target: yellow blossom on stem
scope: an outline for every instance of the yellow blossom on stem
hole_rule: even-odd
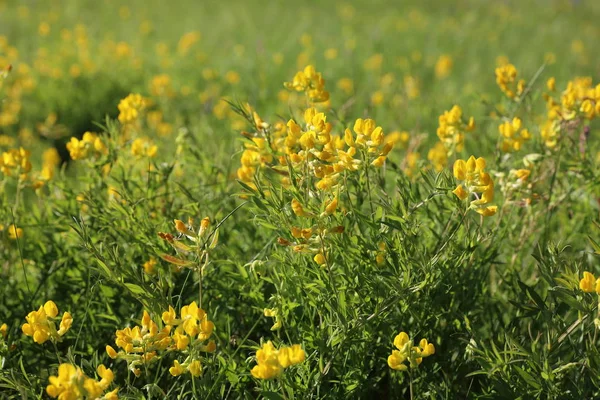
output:
[[[389,367],[395,370],[404,371],[408,370],[408,367],[405,363],[407,360],[411,368],[417,368],[421,363],[423,358],[425,358],[435,354],[435,346],[424,338],[420,341],[418,346],[413,346],[413,342],[405,332],[400,332],[394,339],[393,343],[396,348],[392,350],[392,354],[388,358],[387,362]]]
[[[251,373],[253,377],[266,380],[278,377],[283,371],[287,367],[298,364],[304,361],[306,356],[304,351],[299,344],[294,345],[290,347],[283,347],[279,350],[275,348],[271,341],[268,341],[257,351],[256,356],[257,365],[252,368]]]
[[[139,94],[130,94],[125,98],[121,100],[118,106],[119,112],[118,120],[123,124],[128,124],[132,123],[136,121],[140,118],[141,114],[146,108],[150,102]]]
[[[23,230],[24,229],[16,227],[13,223],[7,227],[8,235],[9,239],[14,240],[15,240],[19,239],[23,237]]]
[[[284,86],[288,89],[300,92],[305,92],[309,100],[316,103],[329,101],[329,92],[325,90],[325,81],[320,73],[318,73],[312,65],[308,65],[303,70],[296,73],[292,81],[284,83]]]
[[[461,106],[454,105],[451,110],[445,112],[439,116],[439,125],[437,129],[437,136],[444,145],[450,154],[456,151],[462,151],[464,144],[464,136],[465,132],[469,132],[475,130],[475,123],[473,117],[470,117],[468,121],[463,119]]]
[[[587,293],[591,293],[595,291],[596,293],[600,295],[600,278],[596,279],[592,273],[586,271],[583,273],[583,277],[580,281],[579,286],[581,290]]]
[[[62,336],[70,329],[73,320],[70,313],[66,312],[63,315],[59,325],[59,330],[56,330],[56,324],[55,320],[58,314],[58,309],[56,305],[53,301],[48,301],[36,311],[31,312],[26,316],[27,323],[23,324],[22,329],[24,335],[31,336],[36,343],[41,344],[50,339],[55,342],[61,340]]]
[[[466,200],[471,194],[476,198],[471,200],[469,208],[474,210],[484,216],[490,216],[495,214],[497,210],[497,206],[492,206],[488,204],[494,200],[494,184],[489,174],[485,170],[486,164],[485,159],[472,156],[466,161],[460,159],[456,160],[453,167],[454,177],[461,182],[453,192],[460,200]]]
[[[29,160],[30,156],[30,152],[21,147],[18,149],[14,149],[8,150],[0,154],[0,171],[6,176],[13,176],[13,172],[18,176],[22,176],[26,174],[31,170],[32,166]]]
[[[506,96],[512,99],[520,97],[523,93],[525,89],[525,81],[521,79],[517,81],[518,72],[516,68],[513,64],[507,63],[503,65],[496,68],[495,72],[496,78],[496,82],[501,90],[505,93]]]
[[[530,139],[531,135],[527,129],[521,129],[522,124],[521,119],[516,117],[511,121],[506,121],[499,126],[499,131],[501,135],[502,139],[501,147],[502,151],[507,152],[517,151],[521,149],[524,142]]]
[[[102,155],[108,154],[108,149],[97,133],[89,132],[85,132],[81,139],[72,136],[66,146],[71,158],[74,160],[81,160],[91,158],[96,158]]]
[[[114,379],[114,373],[103,365],[98,366],[97,371],[100,381],[87,377],[80,368],[70,364],[62,363],[58,369],[58,375],[49,377],[49,384],[46,389],[46,393],[53,398],[59,398],[60,400],[81,399],[85,398],[94,399],[100,398],[110,385]],[[117,399],[117,389],[103,395],[103,399],[108,400]]]

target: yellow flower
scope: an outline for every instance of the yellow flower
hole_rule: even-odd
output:
[[[327,206],[326,204],[324,215],[325,213],[325,216],[334,214],[337,208],[338,202],[337,198],[336,196]]]
[[[279,318],[279,313],[277,309],[271,309],[265,308],[263,312],[264,312],[264,316],[269,317],[275,318],[275,322],[273,326],[272,326],[270,330],[272,331],[280,329],[282,326],[282,322],[280,316]]]
[[[289,347],[284,347],[279,350],[278,356],[278,360],[280,364],[283,368],[298,364],[304,361],[306,356],[304,351],[298,343]]]
[[[470,208],[484,216],[493,216],[496,212],[498,207],[487,205],[494,200],[494,184],[489,174],[485,170],[486,164],[485,159],[472,156],[466,161],[460,159],[456,160],[453,166],[453,172],[454,176],[457,180],[462,181],[453,192],[460,200],[466,200],[472,193],[475,199],[470,202]]]
[[[292,199],[291,205],[292,207],[292,209],[295,215],[299,217],[305,216],[305,213],[303,208],[300,202],[295,199]]]
[[[188,367],[188,370],[192,376],[197,377],[202,375],[203,369],[202,371],[202,366],[199,360],[193,360]]]
[[[170,367],[169,371],[172,376],[178,376],[184,373],[185,372],[184,369],[179,362],[180,361],[174,360],[174,363],[172,367]]]
[[[118,355],[116,351],[112,346],[108,345],[106,347],[106,351],[110,358],[115,359],[116,359]]]
[[[283,370],[283,368],[279,362],[278,355],[278,350],[276,350],[271,341],[267,341],[256,353],[257,364],[251,371],[252,376],[259,379],[271,379],[280,375]]]
[[[108,154],[108,149],[104,143],[98,135],[98,134],[91,132],[85,132],[81,140],[75,137],[71,137],[70,141],[66,146],[71,158],[74,160],[81,160],[89,158],[94,158]]]
[[[8,327],[6,323],[3,323],[0,327],[0,335],[2,338],[6,338],[7,334]]]
[[[437,136],[444,145],[450,154],[456,151],[462,151],[464,140],[464,134],[475,129],[475,125],[473,117],[470,117],[468,121],[465,121],[462,116],[462,110],[460,106],[454,105],[452,109],[439,116],[439,125],[437,129]]]
[[[55,342],[61,340],[62,336],[69,330],[72,324],[72,318],[70,313],[66,312],[63,314],[58,331],[56,330],[56,326],[54,320],[58,314],[58,309],[56,305],[53,301],[48,301],[36,311],[31,312],[26,316],[27,323],[23,324],[22,330],[25,335],[33,337],[35,343],[42,344],[49,339]]]
[[[453,63],[452,57],[448,55],[441,55],[438,59],[435,65],[435,76],[439,79],[443,79],[447,77],[450,73],[452,69]]]
[[[392,350],[392,354],[388,357],[387,361],[389,367],[395,370],[405,371],[409,368],[404,363],[406,359],[406,356],[399,351],[397,350]]]
[[[584,276],[580,281],[579,286],[581,290],[587,293],[595,292],[596,288],[596,283],[597,283],[596,279],[592,273],[586,271],[584,272]]]
[[[23,234],[23,229],[17,227],[13,224],[12,224],[8,226],[8,235],[9,239],[14,240],[16,240],[22,238]]]
[[[298,343],[289,347],[283,347],[277,350],[270,340],[257,351],[256,355],[257,365],[251,370],[251,374],[256,378],[261,379],[271,379],[280,375],[284,369],[290,366],[298,364],[304,361],[306,356],[304,351]]]
[[[527,129],[521,129],[522,124],[521,119],[516,117],[511,121],[506,121],[499,126],[499,131],[503,139],[501,146],[502,151],[507,152],[517,151],[520,150],[524,142],[530,139],[531,135]]]
[[[442,171],[446,166],[448,159],[448,154],[446,148],[442,142],[437,142],[435,146],[430,149],[428,153],[428,159],[431,163],[435,171],[438,172]]]
[[[143,267],[145,273],[150,275],[155,273],[155,268],[158,263],[156,259],[154,257],[150,257],[150,259],[144,263]]]
[[[518,72],[516,68],[513,64],[507,63],[504,65],[500,66],[495,70],[496,78],[496,82],[500,88],[505,94],[508,97],[512,99],[516,98],[522,95],[524,91],[525,87],[525,81],[521,80],[517,81]]]
[[[406,371],[409,367],[403,362],[408,361],[411,368],[416,368],[422,361],[422,359],[434,354],[435,353],[435,349],[434,345],[423,338],[419,343],[419,346],[413,346],[413,342],[405,332],[401,332],[395,337],[393,342],[396,349],[393,349],[391,354],[388,358],[387,362],[389,367],[395,370]]]
[[[58,398],[61,400],[71,400],[87,398],[92,399],[97,399],[101,397],[103,392],[108,388],[114,379],[114,373],[103,365],[101,365],[97,368],[97,372],[101,379],[100,381],[87,377],[80,368],[70,364],[61,364],[58,369],[58,375],[49,377],[49,384],[46,389],[47,394],[53,398]],[[102,398],[106,400],[116,399],[118,390],[116,389],[106,394]]]
[[[119,113],[118,120],[123,124],[128,124],[133,123],[140,118],[141,114],[146,108],[150,102],[139,94],[129,94],[126,98],[122,99],[118,105]]]
[[[314,66],[308,65],[301,71],[297,72],[292,81],[284,83],[284,86],[288,89],[300,92],[305,92],[309,100],[316,103],[329,101],[329,92],[325,90],[325,81],[322,77],[321,73],[316,72]]]
[[[0,171],[6,176],[11,176],[14,171],[19,176],[24,176],[31,170],[32,166],[29,160],[30,152],[21,147],[18,149],[14,149],[8,150],[0,155]]]
[[[314,257],[314,261],[319,265],[323,265],[327,263],[325,256],[322,254],[324,253],[317,253]]]
[[[131,155],[138,157],[147,157],[152,158],[156,156],[158,150],[158,146],[153,143],[153,141],[148,138],[137,138],[132,142],[131,147]]]

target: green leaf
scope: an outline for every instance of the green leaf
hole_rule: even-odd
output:
[[[267,392],[262,392],[263,397],[270,400],[284,400],[284,398],[279,394],[275,392],[271,392],[269,391]]]
[[[138,285],[130,283],[124,283],[124,286],[128,288],[133,294],[140,295],[145,295],[148,293],[143,288]]]

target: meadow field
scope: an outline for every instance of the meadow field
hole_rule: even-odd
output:
[[[316,1],[0,0],[0,399],[532,399],[600,399],[600,67],[600,2],[594,0]]]

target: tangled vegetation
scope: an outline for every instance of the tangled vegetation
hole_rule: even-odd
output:
[[[600,6],[592,1],[548,1],[546,8],[533,1],[435,3],[439,4],[368,2],[293,5],[234,1],[228,4],[101,1],[0,2],[0,398],[114,399],[213,398],[381,398],[576,399],[600,397],[600,262],[600,81],[600,56],[594,49]]]

